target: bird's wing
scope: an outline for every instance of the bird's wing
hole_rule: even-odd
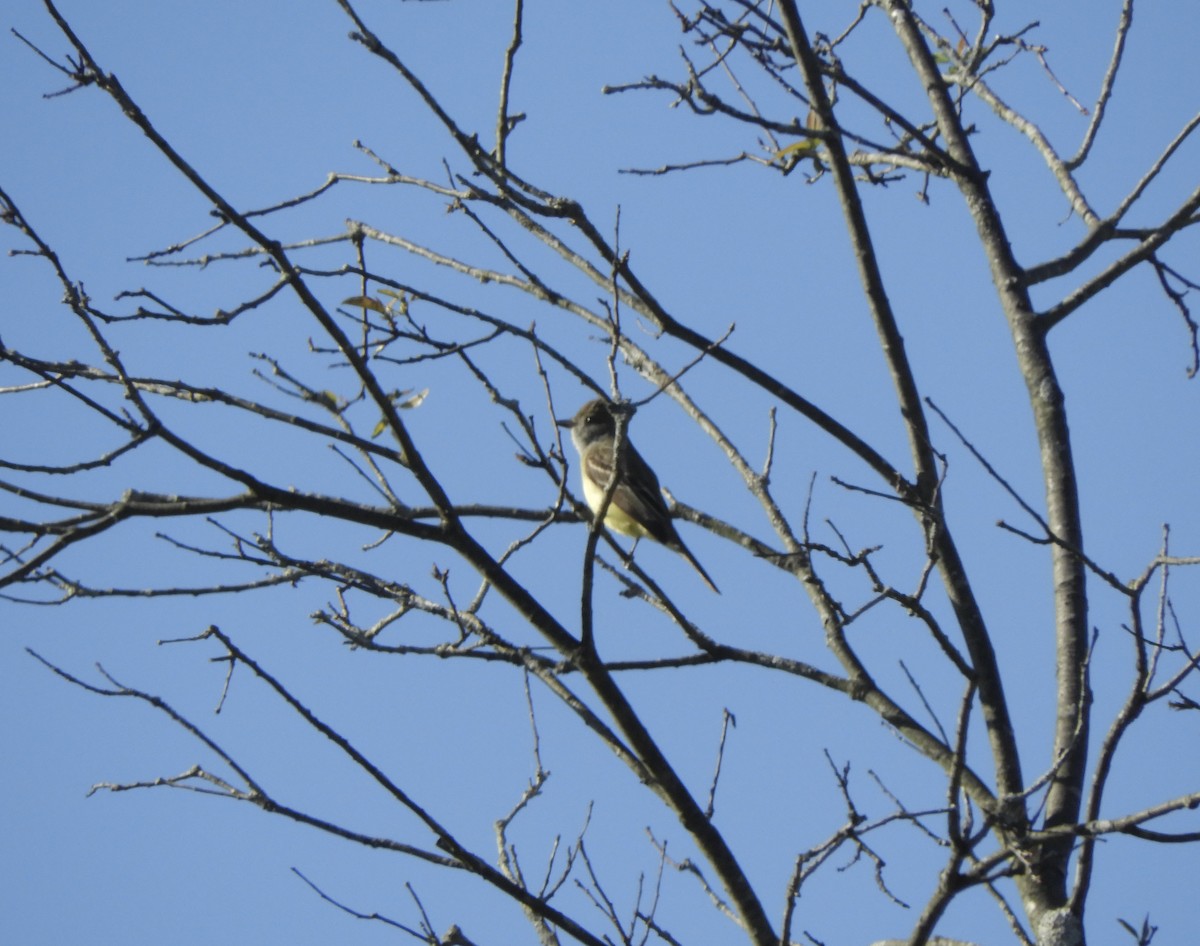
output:
[[[679,543],[678,536],[671,519],[670,513],[662,496],[658,479],[653,470],[631,443],[627,443],[624,451],[619,489],[613,499],[620,508],[639,522],[653,539],[667,546],[673,546]],[[611,456],[607,462],[611,465]]]
[[[678,535],[661,492],[656,474],[631,444],[626,443],[620,477],[611,503],[640,526],[653,539],[684,556],[714,592],[720,593],[718,588]],[[610,445],[602,444],[588,450],[583,460],[585,477],[589,477],[603,489],[612,474],[612,450]],[[619,529],[633,535],[640,533]]]

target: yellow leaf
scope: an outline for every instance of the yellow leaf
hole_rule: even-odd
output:
[[[375,299],[365,296],[353,296],[342,301],[341,305],[355,306],[377,312],[384,315],[388,314],[386,307]]]
[[[791,144],[775,153],[772,163],[777,161],[781,163],[787,163],[791,159],[797,159],[814,150],[820,145],[816,139],[806,138]]]

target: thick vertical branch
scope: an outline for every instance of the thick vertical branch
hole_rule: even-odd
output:
[[[1049,528],[1059,541],[1051,544],[1056,634],[1057,714],[1052,758],[1061,761],[1049,787],[1045,818],[1048,827],[1074,823],[1078,818],[1086,760],[1087,702],[1083,673],[1087,643],[1087,610],[1084,563],[1072,550],[1083,549],[1078,493],[1064,399],[1042,329],[1036,324],[1021,268],[1016,261],[998,211],[938,67],[906,0],[884,0],[883,5],[923,85],[949,153],[962,169],[952,174],[974,219],[1014,341],[1019,367],[1026,384],[1039,440]],[[1065,901],[1065,871],[1072,844],[1068,839],[1046,851],[1039,870],[1024,885],[1037,902],[1034,912],[1060,907]]]
[[[859,273],[892,375],[909,438],[917,478],[918,514],[929,517],[930,539],[942,578],[970,653],[997,773],[998,794],[1003,798],[1021,793],[1022,779],[1016,743],[999,670],[982,615],[967,578],[966,571],[945,522],[937,486],[936,462],[917,386],[884,285],[852,169],[840,136],[839,127],[822,80],[820,63],[812,49],[794,0],[781,0],[780,13],[793,54],[801,70],[812,105],[829,135],[825,140],[828,158],[853,246]],[[1022,819],[1015,809],[1005,817]]]

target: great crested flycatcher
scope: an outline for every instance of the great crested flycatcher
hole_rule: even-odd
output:
[[[641,537],[648,536],[685,557],[714,592],[721,592],[678,535],[661,493],[657,476],[626,437],[619,466],[615,489],[603,523],[618,533],[634,538],[634,548]],[[557,420],[558,425],[570,429],[572,440],[579,453],[584,497],[593,514],[598,511],[613,472],[616,422],[609,403],[603,399],[596,399],[584,405],[571,420]]]

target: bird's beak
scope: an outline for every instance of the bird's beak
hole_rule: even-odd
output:
[[[574,419],[556,419],[556,425],[565,428],[572,428],[574,425]]]

